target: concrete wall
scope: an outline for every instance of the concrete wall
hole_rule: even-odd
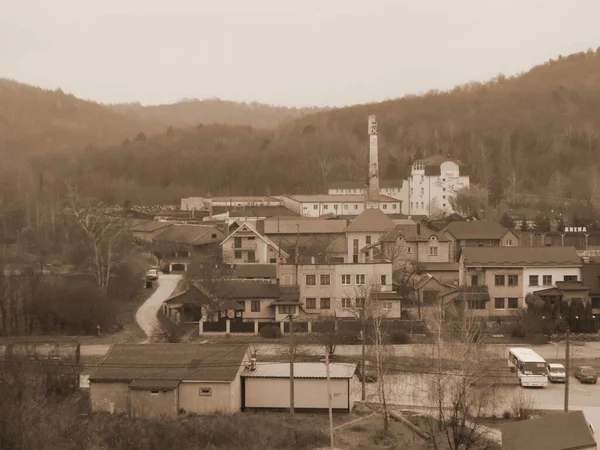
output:
[[[131,389],[130,392],[131,416],[135,418],[153,419],[166,418],[176,418],[178,413],[178,396],[177,389],[167,390],[158,390],[158,393],[154,393],[150,390]]]
[[[529,293],[552,287],[543,285],[543,275],[552,275],[552,285],[555,285],[556,281],[563,281],[565,275],[577,276],[577,280],[581,281],[581,267],[526,267],[523,271],[523,283],[522,287],[523,289],[522,294],[524,298]],[[529,275],[537,275],[538,276],[539,286],[529,286]]]
[[[245,378],[245,408],[290,408],[290,378]],[[294,398],[295,408],[328,408],[327,395],[327,379],[294,379],[294,385],[295,393]],[[332,407],[336,409],[348,409],[349,379],[334,379],[330,381],[332,400]]]
[[[274,308],[269,306],[275,299],[249,299],[244,301],[245,306],[245,310],[243,313],[243,318],[245,319],[270,320],[274,318]],[[260,311],[254,312],[252,310],[252,300],[259,301],[260,305]]]
[[[105,412],[117,414],[129,414],[130,410],[129,382],[96,382],[92,381],[90,384],[90,398],[91,408],[93,412]]]
[[[181,381],[178,391],[179,395],[179,407],[188,412],[199,414],[209,414],[217,412],[232,412],[232,397],[231,386],[229,382],[220,383],[212,382],[193,382]],[[200,388],[211,389],[210,395],[200,395]]]

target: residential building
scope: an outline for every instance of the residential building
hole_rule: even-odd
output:
[[[411,171],[408,179],[407,206],[405,214],[412,215],[423,215],[430,216],[436,213],[448,214],[454,212],[450,200],[461,189],[469,187],[469,172],[468,167],[459,162],[438,155],[422,160],[416,161],[411,167]]]
[[[198,414],[233,413],[241,410],[242,404],[241,374],[244,370],[247,360],[247,346],[235,346],[184,344],[114,344],[98,366],[96,372],[90,376],[90,394],[91,408],[93,412],[107,412],[115,414],[127,414],[135,418],[157,419],[162,417],[175,418],[181,411]]]
[[[273,283],[277,283],[277,268],[276,264],[266,264],[251,263],[247,264],[234,264],[231,277],[233,279],[260,280],[269,281]]]
[[[324,195],[283,195],[279,197],[285,207],[303,216],[312,217],[320,217],[324,215],[332,213],[336,216],[354,215],[362,213],[366,208],[366,195]],[[378,209],[387,214],[397,214],[401,212],[401,201],[384,195],[380,195],[374,201],[378,204]]]
[[[443,303],[442,299],[445,294],[456,289],[456,286],[446,284],[440,281],[434,276],[430,274],[424,274],[418,278],[415,284],[412,299],[412,309],[417,311],[417,317],[421,319],[424,311],[430,311],[434,312],[438,310]]]
[[[154,252],[159,258],[162,265],[167,266],[169,271],[183,271],[187,270],[187,266],[195,256],[210,253],[214,253],[220,243],[226,235],[226,224],[218,225],[173,224],[173,225],[161,231],[152,238],[152,247]]]
[[[518,310],[526,307],[525,299],[528,294],[554,285],[558,281],[576,281],[580,279],[582,263],[574,247],[465,247],[462,252],[459,267],[459,281],[461,286],[479,286],[485,289],[491,301],[482,300],[475,302],[469,302],[465,305],[473,315],[480,315],[494,317],[516,314]]]
[[[519,239],[513,232],[494,221],[459,221],[449,223],[442,232],[451,242],[451,260],[455,261],[459,260],[462,249],[466,247],[499,246],[519,246]]]
[[[151,220],[132,220],[127,226],[127,228],[131,233],[133,237],[137,242],[144,243],[152,243],[154,237],[163,230],[173,225],[175,223],[171,221],[162,222]]]
[[[311,316],[331,316],[353,318],[357,300],[377,291],[377,299],[381,302],[381,311],[385,312],[386,317],[393,318],[401,318],[401,297],[393,291],[392,274],[392,263],[360,263],[358,264],[308,264],[296,265],[288,264],[279,266],[279,278],[282,286],[299,286],[299,298],[305,312]]]
[[[432,262],[419,263],[419,272],[422,274],[430,274],[436,278],[440,283],[456,286],[459,284],[459,264],[454,262],[446,262],[442,263]]]
[[[514,422],[501,425],[500,429],[502,433],[502,450],[597,450],[597,445],[593,430],[582,411],[574,411],[566,413],[548,414],[540,418]]]
[[[432,231],[424,225],[418,223],[413,226],[401,225],[397,225],[387,233],[381,237],[378,244],[380,253],[383,258],[395,262],[405,261],[407,260],[420,263],[448,263],[450,260],[450,240],[445,235]]]
[[[340,363],[329,363],[329,375],[327,375],[325,364],[321,362],[295,362],[294,367],[294,409],[302,411],[325,411],[329,409],[328,394],[331,394],[331,407],[334,412],[344,412],[349,413],[353,407],[351,383],[356,370],[356,364]],[[242,410],[289,410],[290,404],[290,363],[257,363],[251,365],[242,372],[243,396]]]
[[[536,291],[535,295],[544,301],[552,315],[552,319],[561,316],[561,304],[565,303],[568,305],[575,303],[579,306],[584,307],[590,303],[589,288],[582,281],[558,281],[554,284],[557,286]]]
[[[365,247],[376,243],[386,234],[395,227],[393,221],[378,209],[367,209],[348,225],[345,231],[347,242],[347,251],[346,262],[359,263],[367,262],[370,255],[360,251]]]
[[[241,263],[257,263],[261,264],[272,263],[278,263],[286,260],[290,256],[271,240],[260,233],[250,223],[244,223],[221,242],[223,261],[230,264]]]

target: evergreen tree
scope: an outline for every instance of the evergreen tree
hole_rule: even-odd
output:
[[[506,228],[512,230],[516,227],[514,222],[509,215],[505,212],[501,218],[500,220],[500,224]]]

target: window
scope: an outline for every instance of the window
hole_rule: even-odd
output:
[[[369,235],[367,236],[366,237],[366,244],[371,244],[371,236]]]
[[[543,278],[543,285],[546,286],[551,286],[552,284],[552,275],[544,275]]]
[[[353,257],[353,263],[358,263],[358,254],[354,254]]]
[[[345,274],[343,275],[342,276],[342,285],[350,285],[351,283],[351,275],[349,274]]]
[[[328,205],[326,204],[324,205],[323,206],[323,210],[328,210]]]
[[[392,309],[392,302],[385,302],[383,303],[383,307],[382,309],[386,311],[391,311]]]
[[[411,202],[411,209],[414,209],[414,202]]]
[[[306,298],[306,308],[309,309],[316,309],[316,298]]]
[[[316,284],[316,275],[312,274],[314,275],[306,275],[306,282],[306,286],[315,286]]]
[[[277,262],[276,258],[270,258],[270,263],[275,263]]]
[[[443,199],[446,199],[446,196],[444,194]]]
[[[564,281],[568,281],[570,282],[574,281],[578,281],[578,279],[577,275],[565,275],[564,277]]]
[[[200,388],[199,391],[199,395],[202,396],[212,396],[212,389],[210,388]]]
[[[325,310],[331,309],[330,308],[330,298],[321,298],[320,301],[320,309]]]
[[[446,188],[443,188],[443,191],[446,191]]]
[[[425,188],[421,187],[421,195],[425,194],[424,193],[424,189]]]
[[[512,246],[512,240],[507,240],[506,242],[506,246]]]
[[[357,239],[353,239],[353,254],[357,255],[358,254],[359,244],[359,240]]]
[[[237,259],[241,259],[242,257],[242,252],[238,250],[235,250],[234,253],[234,258]]]
[[[473,310],[484,310],[486,306],[486,301],[484,300],[469,300],[468,307]]]
[[[320,277],[320,285],[330,285],[330,275],[328,274],[321,274]]]
[[[424,209],[424,204],[425,203],[421,202],[421,208]]]
[[[244,313],[246,310],[246,301],[240,301],[238,302],[243,309]]]
[[[392,204],[392,209],[396,209],[397,204],[396,206],[396,204]]]
[[[429,247],[429,255],[432,256],[438,256],[438,247]]]
[[[255,251],[248,251],[248,262],[255,262]]]
[[[218,234],[215,233],[211,234],[211,238],[214,239],[218,238],[217,237],[217,235]]]
[[[242,238],[240,237],[234,237],[234,247],[237,248],[241,248],[242,246]]]
[[[503,275],[495,275],[495,285],[498,286],[504,286],[505,284],[505,276]]]
[[[518,286],[518,275],[508,275],[508,286]]]
[[[337,210],[338,209],[338,205],[336,203],[334,206],[334,210]]]
[[[407,254],[412,254],[412,248],[411,246],[407,246],[406,250],[407,252]]]
[[[386,275],[381,275],[380,277],[380,281],[381,285],[386,285]]]
[[[411,197],[413,194],[413,188],[411,188],[410,191]]]
[[[538,286],[539,284],[539,277],[536,275],[530,275],[529,278],[529,286]]]
[[[387,209],[387,204],[383,204],[382,207],[383,205],[383,209]]]
[[[318,210],[318,205],[316,204],[314,205],[313,206],[313,210]]]
[[[511,309],[517,309],[518,307],[518,298],[508,298],[508,308]]]
[[[471,275],[471,285],[473,286],[477,286],[478,284],[478,275]]]
[[[341,298],[342,308],[349,308],[352,306],[351,299],[349,298]]]
[[[294,314],[296,313],[296,309],[295,305],[280,305],[279,308],[279,313],[288,315],[290,314]]]
[[[356,299],[356,307],[359,308],[364,308],[365,306],[365,298],[359,298],[361,297],[357,298]]]
[[[495,309],[505,309],[505,299],[503,298],[495,298]]]
[[[252,300],[251,303],[251,312],[260,312],[260,301],[258,300]]]
[[[343,209],[347,210],[348,208],[348,204],[344,204],[343,207]]]
[[[354,204],[354,209],[357,210],[358,209],[358,205],[356,204]]]
[[[364,285],[365,283],[365,275],[363,274],[357,274],[356,277],[356,284],[359,285]]]
[[[254,241],[255,240],[255,236],[249,236],[247,239],[250,241]]]
[[[592,303],[592,308],[595,309],[599,309],[600,307],[600,297],[594,297],[591,299]]]

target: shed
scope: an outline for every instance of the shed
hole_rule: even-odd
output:
[[[246,368],[242,373],[242,410],[289,410],[290,404],[290,363],[257,363],[254,368]],[[296,410],[313,411],[328,410],[326,364],[321,362],[301,362],[294,364],[294,406]],[[351,383],[356,370],[356,364],[342,363],[330,363],[330,386],[332,398],[332,409],[336,412],[351,412],[353,405]]]

